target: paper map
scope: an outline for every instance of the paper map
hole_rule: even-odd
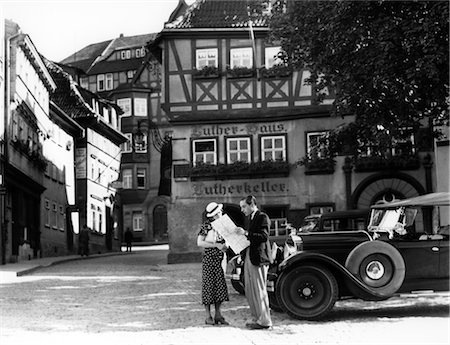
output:
[[[243,235],[237,234],[235,230],[236,226],[233,221],[226,214],[221,217],[215,220],[211,223],[212,227],[224,238],[227,244],[236,254],[239,253],[250,245],[250,243],[247,238]]]

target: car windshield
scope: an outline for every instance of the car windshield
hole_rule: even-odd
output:
[[[417,210],[403,207],[400,207],[396,209],[374,209],[372,210],[370,222],[368,228],[369,231],[390,232],[395,231],[400,234],[406,233],[405,228],[412,225],[417,214]]]
[[[316,217],[307,217],[304,219],[302,224],[300,228],[299,227],[299,232],[309,232],[316,231],[313,229],[315,229],[319,221],[319,217],[318,216]]]

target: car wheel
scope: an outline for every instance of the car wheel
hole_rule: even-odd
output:
[[[283,310],[279,302],[278,301],[276,294],[273,292],[268,292],[269,304],[271,309],[277,312],[283,312]]]
[[[338,296],[338,287],[336,279],[332,273],[323,266],[317,265],[306,264],[294,268],[286,272],[283,272],[279,278],[276,289],[277,298],[283,310],[292,317],[298,319],[315,320],[323,318],[333,308]]]
[[[365,242],[360,244],[351,251],[346,260],[345,267],[362,282],[373,291],[380,295],[380,299],[389,298],[399,289],[403,282],[405,275],[405,266],[403,258],[396,248],[386,242],[378,241]],[[366,299],[362,294],[355,286],[349,285],[348,287],[355,296]]]

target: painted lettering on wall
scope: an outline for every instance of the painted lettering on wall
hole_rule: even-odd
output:
[[[288,186],[284,182],[258,181],[253,183],[248,182],[236,183],[223,183],[219,182],[211,184],[201,183],[192,183],[192,191],[194,196],[205,196],[244,195],[253,194],[258,195],[262,193],[283,193],[288,192]]]
[[[249,124],[240,126],[238,125],[222,125],[200,126],[193,126],[192,131],[191,137],[199,137],[224,136],[256,134],[269,134],[282,133],[286,132],[285,124],[281,123],[268,123],[264,124]]]

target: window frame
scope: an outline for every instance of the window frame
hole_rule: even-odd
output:
[[[137,153],[147,153],[148,149],[148,135],[147,133],[143,133],[142,140],[142,145],[140,145],[138,146],[135,142],[134,145],[134,152]]]
[[[114,88],[113,73],[109,73],[105,74],[105,90],[112,90]]]
[[[273,51],[277,50],[277,53],[281,52],[281,46],[267,46],[264,51],[265,57],[265,68],[268,69],[273,67],[277,65],[284,65],[284,63],[281,59],[277,58],[274,58],[271,52],[269,51],[273,50]],[[272,55],[272,57],[269,56]]]
[[[144,168],[137,168],[136,171],[136,183],[137,189],[146,189],[146,169]],[[140,177],[143,178],[143,185],[140,185],[139,180]],[[141,177],[140,174],[140,173],[143,173]]]
[[[196,51],[196,55],[195,59],[196,63],[196,69],[199,70],[203,69],[203,68],[208,66],[211,67],[218,67],[218,48],[216,47],[212,47],[210,48],[197,48]],[[200,56],[199,58],[200,53],[204,53],[202,52],[206,53],[207,57],[203,59],[200,60]],[[210,58],[209,55],[210,52],[215,52],[215,54],[214,58]],[[200,61],[202,61],[204,60],[207,62],[204,64],[200,65]],[[209,62],[214,60],[214,64],[210,65]]]
[[[105,79],[105,74],[98,74],[96,80],[97,78],[97,91],[104,91],[105,89],[106,84]]]
[[[132,107],[131,98],[122,98],[116,100],[116,104],[125,112],[119,116],[121,117],[127,117],[131,116],[132,112]],[[123,103],[123,107],[122,105]]]
[[[259,136],[260,154],[260,161],[280,161],[287,162],[288,153],[287,150],[287,134],[282,134],[278,135],[261,135]],[[281,150],[276,148],[269,149],[265,149],[264,146],[264,140],[268,139],[272,139],[272,140],[273,144],[275,142],[273,140],[280,139],[281,137],[283,145],[283,146]],[[265,152],[268,151],[272,151],[272,153],[276,152],[277,151],[282,151],[282,160],[272,159],[274,158],[270,159],[269,160],[265,159]]]
[[[317,155],[313,156],[312,157],[312,152],[315,147],[312,143],[311,138],[312,137],[317,137],[317,143],[320,139],[320,138],[325,136],[330,132],[327,130],[324,130],[320,131],[314,131],[306,132],[305,136],[306,142],[305,148],[306,150],[306,156],[310,159],[322,159],[327,158],[322,154],[322,150],[318,144],[318,150]]]
[[[125,189],[133,189],[133,169],[129,168],[127,168],[122,170],[122,188]],[[130,172],[130,174],[125,174],[125,172]]]
[[[136,96],[133,100],[134,112],[134,116],[147,116],[148,114],[148,103],[147,98],[137,97]]]
[[[129,153],[133,152],[132,146],[132,142],[133,138],[132,137],[132,133],[123,133],[125,137],[127,137],[128,140],[120,145],[122,145],[121,149],[122,151],[122,153]]]
[[[209,137],[211,138],[206,138],[192,139],[191,142],[191,153],[192,165],[195,166],[199,163],[217,165],[218,159],[218,138],[216,137]],[[211,163],[205,162],[204,160],[200,162],[195,160],[196,153],[195,148],[195,144],[201,142],[207,142],[211,140],[214,144],[214,151],[207,151],[203,156],[206,154],[213,154],[213,162]]]
[[[253,48],[251,47],[236,47],[234,48],[230,48],[229,58],[230,60],[230,68],[236,68],[240,67],[253,68],[254,66]],[[242,55],[242,53],[246,51],[250,53],[250,64],[246,65],[242,63],[244,59]],[[239,57],[238,59],[240,60],[239,63],[235,63],[235,58],[233,58],[233,52],[235,53],[239,52],[241,53]]]
[[[144,219],[143,212],[141,211],[133,211],[132,214],[132,224],[133,232],[143,232],[144,230]],[[137,220],[138,224],[137,223],[138,227],[135,227],[135,220]]]
[[[250,163],[253,161],[252,148],[252,137],[250,136],[232,136],[228,137],[225,137],[225,152],[226,164],[232,164],[238,161],[240,161]],[[235,140],[239,142],[242,141],[247,141],[248,145],[247,151],[248,157],[249,158],[245,161],[240,159],[235,160],[237,161],[232,161],[230,155],[230,154],[235,153],[237,154],[238,158],[239,158],[242,151],[244,151],[239,148],[235,150],[231,150],[230,147],[230,143]]]

